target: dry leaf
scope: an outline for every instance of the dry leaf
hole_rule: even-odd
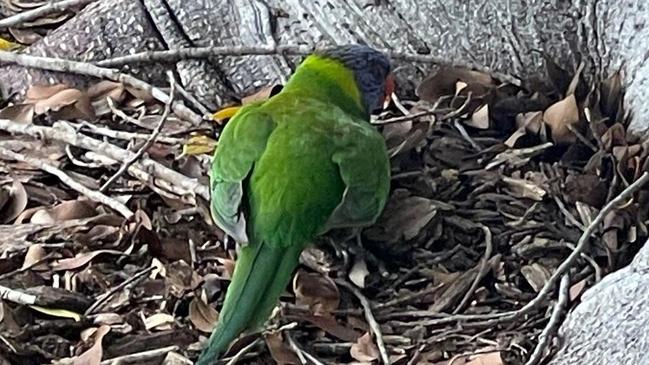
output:
[[[245,97],[241,99],[242,105],[268,100],[271,97],[277,94],[282,90],[283,86],[281,85],[274,85],[265,87],[254,93]]]
[[[589,279],[583,279],[578,282],[572,285],[569,290],[569,294],[570,302],[572,302],[579,298],[584,291],[586,287],[587,281]]]
[[[95,331],[94,338],[94,343],[92,347],[82,354],[77,357],[73,358],[73,365],[100,365],[103,356],[102,341],[103,337],[111,330],[110,326],[102,325]]]
[[[156,313],[145,319],[144,322],[145,328],[148,330],[154,330],[152,329],[161,330],[167,330],[171,329],[174,322],[174,317],[168,314],[164,313]]]
[[[369,273],[366,262],[361,257],[356,257],[354,264],[351,269],[348,275],[350,280],[357,286],[361,288],[365,288],[365,280]]]
[[[524,265],[521,269],[521,273],[525,278],[530,285],[534,290],[534,291],[539,292],[546,283],[550,277],[552,273],[544,266],[540,264],[535,262],[530,265]]]
[[[335,317],[328,315],[323,316],[315,315],[301,315],[301,319],[305,320],[333,336],[334,336],[343,341],[350,342],[356,341],[362,334],[352,328],[338,323]]]
[[[238,111],[241,107],[239,106],[231,106],[229,107],[223,108],[212,114],[212,119],[213,119],[219,123],[221,123],[228,119],[232,118]]]
[[[393,193],[378,223],[366,231],[367,235],[372,239],[389,243],[394,243],[403,239],[409,240],[417,236],[421,230],[435,217],[439,209],[451,209],[453,208],[443,203],[431,200],[423,197],[413,196],[404,197],[405,192],[400,190]]]
[[[264,335],[267,345],[272,357],[278,365],[295,365],[300,364],[299,360],[292,350],[284,343],[281,332],[273,332]]]
[[[507,184],[509,193],[514,197],[531,199],[537,201],[542,201],[546,194],[545,190],[531,181],[523,179],[507,177],[508,176],[502,176],[502,181]]]
[[[492,352],[474,355],[469,357],[469,361],[464,364],[466,365],[504,365],[501,355],[499,350]]]
[[[113,250],[98,250],[96,251],[88,252],[80,254],[72,258],[62,259],[57,261],[52,264],[52,270],[55,271],[73,270],[83,266],[90,262],[96,257],[102,254],[122,255],[123,253],[119,251]]]
[[[106,98],[110,98],[117,103],[121,102],[125,96],[125,88],[123,84],[116,82],[107,80],[103,80],[88,88],[87,93],[88,97],[93,101],[105,100]]]
[[[42,39],[42,36],[36,32],[28,29],[9,27],[8,30],[11,34],[16,40],[18,42],[24,45],[30,45]]]
[[[181,156],[188,156],[204,154],[212,154],[217,146],[217,141],[207,136],[203,135],[196,135],[189,138],[185,144],[183,144]]]
[[[574,94],[571,94],[564,99],[552,105],[546,109],[543,115],[543,120],[551,129],[552,140],[558,144],[568,144],[576,141],[576,136],[569,128],[576,128],[579,122],[579,112]]]
[[[434,104],[440,97],[448,95],[454,95],[456,92],[465,91],[474,85],[482,86],[487,88],[493,85],[494,81],[490,75],[476,71],[455,67],[441,67],[437,72],[422,81],[417,88],[416,93],[420,99],[427,101]],[[458,90],[457,90],[458,80],[468,85]]]
[[[214,328],[217,322],[218,316],[218,312],[214,308],[209,305],[205,303],[198,297],[194,297],[189,305],[189,318],[193,325],[198,329],[203,332],[210,333]]]
[[[41,244],[36,244],[29,246],[23,262],[22,269],[30,267],[36,263],[42,260],[47,254],[45,250]],[[47,264],[43,263],[31,268],[31,270],[47,270],[48,268]]]
[[[0,119],[7,119],[24,124],[28,124],[32,123],[34,115],[34,104],[17,104],[8,106],[0,110]]]
[[[65,309],[48,308],[32,305],[29,307],[37,311],[54,317],[67,318],[73,319],[77,322],[81,320],[81,314]]]
[[[350,351],[350,355],[356,360],[362,362],[371,362],[377,360],[379,357],[379,351],[373,341],[372,337],[369,332],[362,336],[351,346]]]
[[[308,306],[316,315],[321,314],[326,314],[330,313],[338,308],[340,301],[340,292],[332,279],[319,273],[309,273],[300,269],[295,276],[293,282],[293,288],[296,298],[296,304]]]
[[[622,105],[623,94],[622,89],[622,76],[620,71],[618,71],[602,82],[601,87],[600,107],[603,113],[614,121],[618,121],[618,115]]]
[[[22,47],[19,44],[15,43],[0,37],[0,50],[5,51],[10,51],[15,50]]]
[[[85,200],[72,200],[68,201],[64,201],[54,207],[36,210],[31,216],[30,219],[30,223],[41,224],[50,224],[69,220],[93,217],[97,215],[98,213],[95,208],[97,203]]]
[[[192,268],[192,267],[183,260],[178,260],[166,266],[166,277],[169,293],[177,298],[181,298],[185,293],[187,291],[196,289],[201,284],[201,278]]]
[[[16,180],[15,180],[10,184],[4,184],[0,186],[0,223],[7,223],[18,217],[25,209],[28,203],[27,193],[22,183]]]
[[[466,125],[479,129],[488,129],[490,126],[489,110],[489,106],[486,104],[474,111],[470,120],[465,121]]]

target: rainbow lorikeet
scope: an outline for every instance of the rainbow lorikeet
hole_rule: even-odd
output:
[[[388,57],[368,46],[348,45],[317,51],[302,62],[280,93],[266,101],[243,106],[224,128],[216,150],[210,175],[212,215],[216,224],[242,245],[216,328],[210,337],[208,346],[198,360],[197,365],[213,364],[241,332],[259,329],[265,323],[291,278],[302,251],[317,236],[333,228],[360,227],[374,223],[384,207],[389,191],[390,169],[384,138],[368,123],[371,112],[381,108],[394,87]]]

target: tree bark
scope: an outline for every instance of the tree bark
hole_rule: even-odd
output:
[[[75,18],[29,49],[28,53],[86,60],[98,60],[144,50],[172,49],[191,46],[266,45],[270,44],[319,46],[356,42],[362,42],[400,52],[432,54],[449,61],[466,61],[527,80],[542,77],[544,70],[543,58],[536,50],[544,51],[566,69],[573,71],[582,60],[586,66],[584,73],[595,79],[603,79],[623,66],[625,88],[625,105],[632,117],[631,129],[642,134],[649,131],[648,111],[649,71],[649,7],[642,0],[579,0],[567,1],[545,0],[516,0],[500,1],[478,0],[346,0],[311,1],[295,0],[236,0],[226,1],[204,0],[104,0],[89,6]],[[564,342],[552,365],[583,363],[608,364],[649,364],[649,247],[645,246],[630,266],[610,275],[584,295],[583,302],[569,315],[560,332]],[[242,56],[182,61],[172,65],[144,66],[131,70],[155,83],[164,84],[164,68],[173,67],[187,89],[212,108],[264,85],[282,82],[295,66],[295,58],[278,56]],[[81,78],[21,69],[16,66],[4,66],[0,76],[5,86],[20,93],[30,84],[60,80],[79,83],[86,82]],[[401,64],[397,75],[402,88],[412,90],[431,65]]]

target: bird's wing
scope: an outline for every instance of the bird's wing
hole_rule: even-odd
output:
[[[260,109],[258,104],[252,104],[242,108],[226,126],[223,131],[215,153],[210,173],[211,203],[211,211],[213,218],[217,225],[238,242],[243,243],[249,242],[246,232],[246,223],[242,201],[244,194],[244,181],[249,175],[254,164],[263,153],[269,136],[275,127],[275,124],[271,117]]]
[[[345,185],[345,190],[341,201],[329,218],[325,227],[325,231],[335,228],[366,226],[374,223],[382,211],[388,196],[390,179],[390,169],[384,140],[382,136],[368,124],[355,124],[349,126],[344,133],[344,141],[337,152],[333,154],[332,159],[338,166],[340,175]]]

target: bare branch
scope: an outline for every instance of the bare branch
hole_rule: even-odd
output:
[[[101,187],[98,191],[104,192],[122,175],[126,172],[128,168],[140,158],[153,144],[160,133],[164,124],[170,113],[173,101],[176,84],[174,78],[170,76],[170,96],[169,102],[166,103],[164,110],[155,128],[149,137],[136,153],[122,164],[116,173],[111,176]]]
[[[384,365],[389,365],[390,363],[389,356],[385,344],[380,326],[373,315],[370,301],[361,293],[361,291],[352,284],[344,280],[337,279],[336,282],[353,293],[361,303],[367,321],[373,334],[381,356],[381,360]]]
[[[165,104],[171,101],[170,95],[166,93],[162,90],[146,82],[126,73],[121,73],[119,70],[99,67],[90,63],[46,57],[35,56],[13,53],[5,51],[0,51],[0,62],[4,62],[16,64],[26,67],[45,70],[71,73],[95,77],[123,83],[123,84],[146,92],[152,95],[153,98]],[[203,118],[197,114],[180,102],[177,101],[172,103],[172,109],[177,116],[190,122],[195,125],[199,125]]]
[[[133,63],[160,62],[176,62],[189,59],[200,59],[212,57],[227,56],[272,55],[285,55],[304,56],[312,53],[314,49],[309,47],[282,45],[267,45],[265,46],[242,46],[220,47],[197,47],[158,51],[146,51],[124,56],[117,57],[96,62],[97,66],[114,67]],[[487,73],[500,80],[520,86],[522,81],[510,75],[494,72],[483,66],[471,63],[461,63],[457,62],[451,63],[445,58],[429,54],[415,54],[396,52],[386,49],[379,49],[392,59],[401,61],[462,67],[476,70]]]
[[[53,127],[38,126],[30,124],[21,124],[8,120],[0,119],[0,129],[13,133],[29,135],[36,138],[46,138],[60,141],[104,155],[116,161],[125,161],[131,159],[134,153],[123,149],[109,143],[92,138],[79,133],[70,125],[65,122],[56,122]],[[127,169],[135,177],[155,187],[157,183],[161,187],[181,196],[199,196],[208,201],[210,196],[208,188],[196,179],[188,177],[148,158],[139,160]]]
[[[94,201],[98,202],[107,206],[118,212],[123,216],[128,219],[134,214],[130,209],[120,202],[98,191],[93,190],[72,179],[70,176],[58,168],[40,159],[34,158],[0,147],[0,155],[14,160],[24,162],[56,176],[66,185]]]
[[[525,365],[535,365],[539,363],[553,336],[555,336],[560,323],[560,319],[565,312],[567,306],[569,295],[569,285],[570,283],[569,274],[564,274],[561,280],[558,300],[553,309],[551,317],[539,337],[539,341],[529,359]]]

